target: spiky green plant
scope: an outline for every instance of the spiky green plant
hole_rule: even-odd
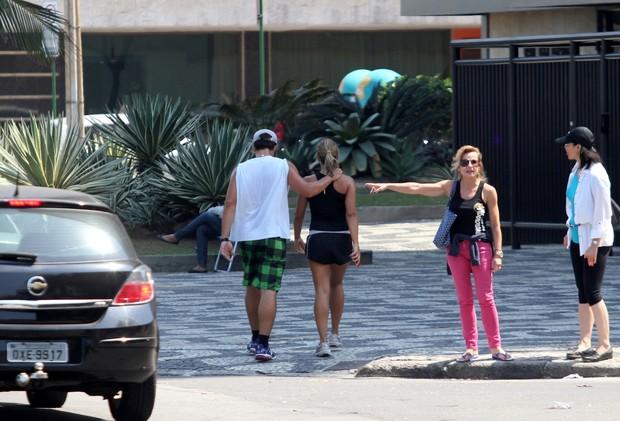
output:
[[[414,147],[412,143],[402,139],[395,140],[395,152],[382,153],[382,163],[383,175],[389,180],[395,182],[402,182],[415,180],[427,164],[427,159],[421,153],[419,149]]]
[[[122,107],[124,114],[110,114],[110,124],[97,124],[96,128],[106,140],[110,142],[126,153],[131,159],[133,167],[139,174],[149,168],[157,168],[164,156],[176,147],[177,142],[185,138],[194,131],[196,125],[199,120],[199,116],[192,114],[189,104],[177,99],[156,95],[132,95],[124,99]]]
[[[278,150],[278,157],[286,159],[294,164],[302,176],[308,175],[311,171],[318,163],[315,156],[316,152],[316,146],[310,142],[300,140],[294,143],[291,143]]]
[[[425,167],[415,179],[415,181],[424,182],[433,182],[455,178],[455,174],[452,168],[448,165],[430,164]]]
[[[228,119],[254,130],[261,128],[267,128],[274,129],[278,123],[282,124],[284,139],[285,143],[294,143],[298,139],[296,126],[297,116],[304,111],[309,104],[320,101],[332,92],[319,80],[313,80],[297,88],[293,88],[293,81],[288,81],[282,86],[265,95],[248,98],[239,103],[213,104],[206,109],[206,116],[210,118],[214,117]]]
[[[351,113],[342,120],[328,120],[324,121],[326,135],[332,138],[339,145],[339,161],[344,172],[352,176],[370,171],[373,177],[381,177],[382,171],[379,150],[396,151],[392,143],[394,138],[391,134],[382,132],[380,125],[372,125],[379,116],[378,112],[362,122],[357,113]],[[320,137],[311,142],[318,143]]]
[[[129,180],[131,175],[123,161],[109,158],[106,153],[106,145],[93,145],[88,138],[80,138],[77,127],[73,126],[64,126],[62,119],[53,119],[49,116],[41,118],[32,117],[26,121],[8,121],[0,130],[0,175],[9,180],[31,185],[76,190],[92,194],[107,202],[116,188]]]
[[[11,44],[18,48],[38,54],[45,58],[45,52],[43,44],[43,33],[47,31],[60,37],[66,35],[63,29],[67,21],[58,13],[29,1],[19,0],[0,0],[0,34]],[[62,42],[58,45],[62,48]]]
[[[452,85],[450,79],[443,79],[438,76],[419,75],[415,77],[401,77],[393,84],[383,89],[380,102],[382,130],[414,143],[414,147],[420,145],[423,139],[451,138],[451,123]]]
[[[157,189],[161,192],[165,202],[172,208],[184,210],[191,206],[199,208],[201,212],[214,205],[223,203],[225,198],[231,173],[239,163],[249,158],[251,153],[250,128],[243,126],[237,126],[231,121],[212,120],[206,123],[203,130],[196,130],[191,136],[191,141],[184,144],[178,143],[175,154],[171,154],[161,166],[162,178],[153,182]]]

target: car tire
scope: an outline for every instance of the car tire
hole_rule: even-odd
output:
[[[38,391],[26,391],[27,399],[31,407],[38,408],[58,408],[62,407],[66,400],[67,396],[67,392],[63,391],[45,390]]]
[[[156,376],[154,375],[142,383],[130,383],[124,384],[120,390],[120,393],[108,399],[108,403],[111,414],[116,421],[146,421],[150,416],[154,406],[156,390]]]

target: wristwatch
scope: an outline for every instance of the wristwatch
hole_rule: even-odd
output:
[[[227,242],[231,240],[227,237],[223,237],[221,238],[220,239],[221,242]]]
[[[499,258],[502,258],[503,260],[504,254],[502,250],[501,250],[496,250],[495,252],[495,256]]]

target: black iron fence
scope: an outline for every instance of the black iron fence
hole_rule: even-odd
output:
[[[567,177],[571,167],[563,148],[552,141],[564,134],[573,126],[589,126],[596,135],[596,143],[612,182],[612,197],[620,200],[620,32],[456,41],[452,42],[454,90],[454,134],[456,146],[471,144],[481,148],[489,181],[498,189],[502,222],[506,242],[519,249],[521,243],[540,243],[561,242],[565,220],[564,199]],[[481,59],[460,59],[467,48],[480,50]]]

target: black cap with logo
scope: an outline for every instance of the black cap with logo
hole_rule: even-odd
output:
[[[586,127],[580,126],[581,127],[576,127],[570,130],[565,136],[555,139],[555,142],[559,144],[565,144],[569,143],[578,144],[583,146],[589,149],[593,147],[594,141],[594,136],[590,129]]]

